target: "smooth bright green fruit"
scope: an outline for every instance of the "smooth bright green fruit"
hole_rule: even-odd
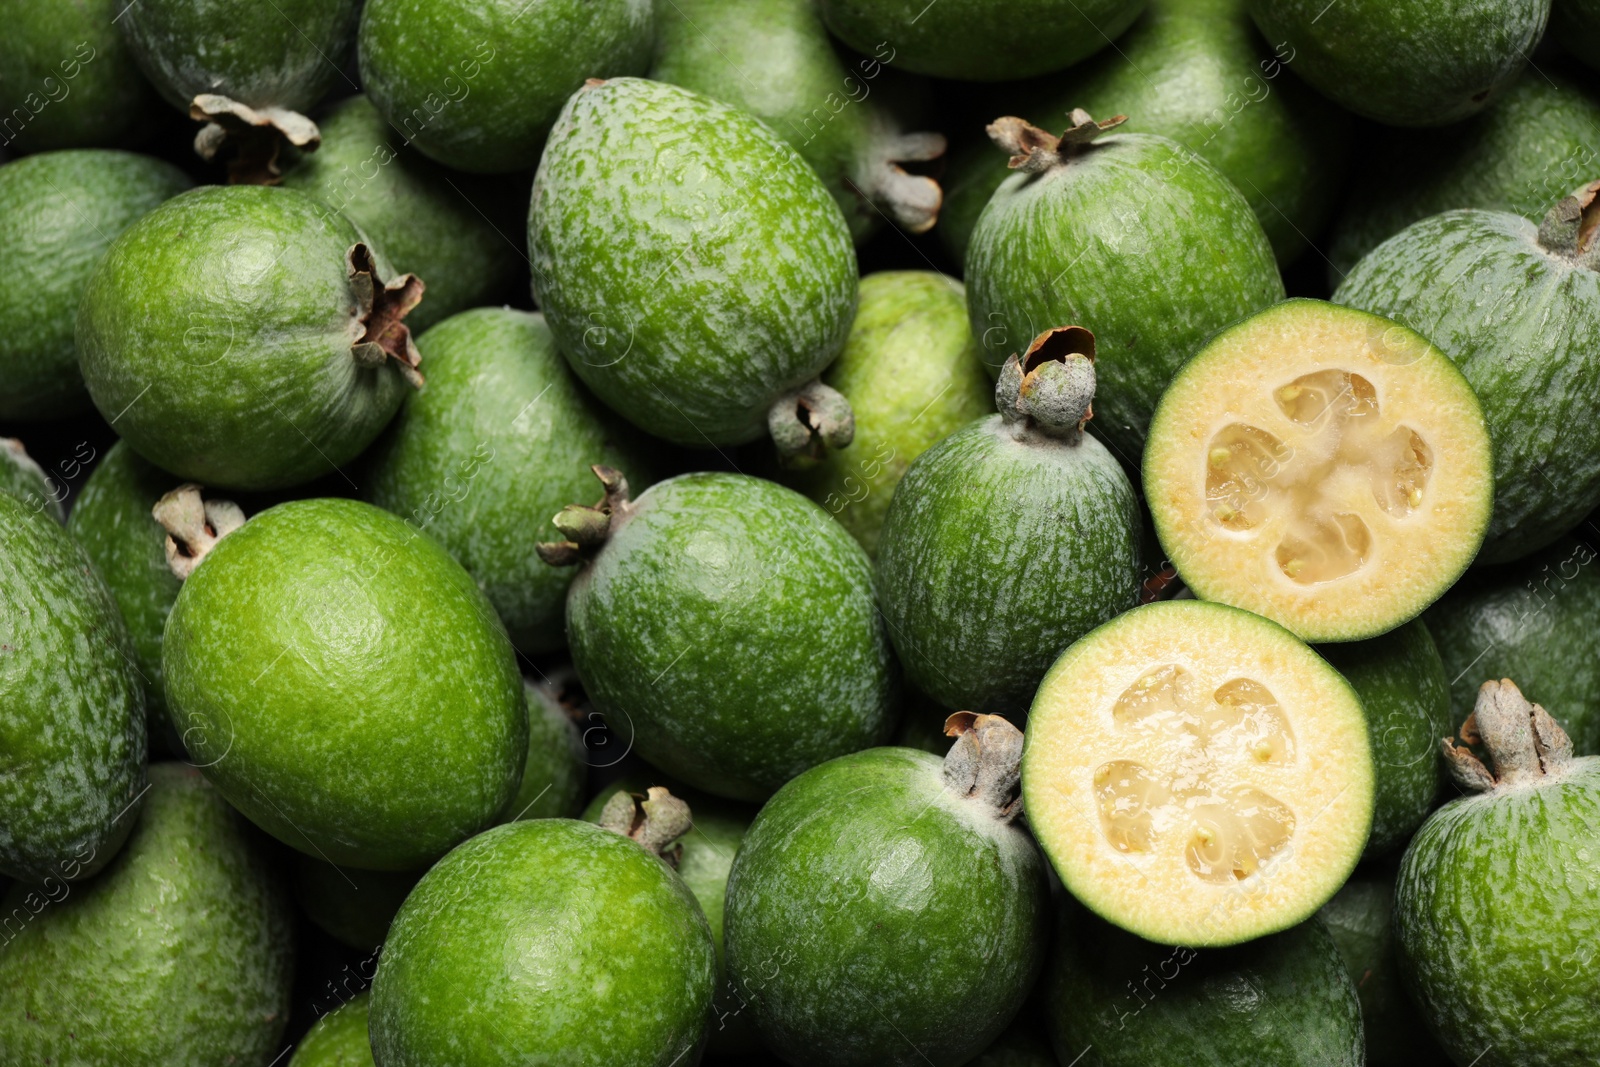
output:
[[[421,871],[372,871],[327,863],[304,854],[294,854],[291,886],[296,903],[319,928],[343,944],[358,950],[371,950],[382,945],[395,915],[421,876]]]
[[[0,438],[0,493],[5,493],[20,501],[32,511],[44,514],[63,524],[66,518],[61,502],[65,495],[65,489],[58,486],[28,454],[21,441],[13,438]]]
[[[1543,33],[1552,0],[1498,0],[1492,3],[1462,3],[1457,0],[1342,0],[1330,6],[1323,0],[1248,0],[1252,16],[1268,40],[1285,43],[1292,52],[1292,69],[1324,95],[1358,114],[1396,127],[1438,126],[1456,122],[1480,110],[1516,78]]]
[[[375,1058],[386,1067],[500,1067],[503,1063],[557,1062],[575,1067],[662,1067],[696,1062],[706,1031],[716,973],[715,951],[705,917],[690,890],[659,858],[620,834],[583,822],[543,818],[496,827],[459,847],[427,873],[400,911],[385,946],[372,993],[370,1030]]]
[[[641,73],[647,68],[656,27],[651,0],[610,0],[597,4],[574,0],[367,0],[360,24],[360,64],[363,85],[380,112],[420,152],[448,166],[476,173],[499,173],[533,168],[563,102],[588,79]]]
[[[421,867],[492,822],[517,789],[527,743],[527,712],[512,649],[481,590],[436,542],[387,512],[355,501],[313,498],[268,509],[219,541],[187,579],[168,619],[162,646],[169,711],[192,757],[233,804],[278,839],[334,864],[393,871]]]
[[[1004,1030],[1023,1003],[1044,961],[1048,893],[1043,862],[1028,835],[1015,824],[1021,734],[1002,718],[965,716],[962,736],[945,760],[911,749],[878,748],[829,761],[789,783],[762,808],[740,848],[729,879],[726,922],[729,971],[766,1043],[788,1063],[813,1067],[965,1064]]]
[[[329,1013],[319,1018],[298,1045],[287,1067],[374,1067],[368,1032],[371,994],[363,992]]]
[[[151,767],[149,794],[132,836],[114,863],[93,880],[79,885],[13,886],[1,905],[7,942],[0,950],[0,1062],[9,1067],[49,1064],[64,1067],[209,1067],[219,1064],[266,1064],[276,1052],[289,1011],[293,969],[292,923],[287,899],[251,828],[195,770],[175,763]]]
[[[587,87],[571,97],[553,131],[535,179],[528,228],[534,292],[565,357],[599,398],[649,433],[695,447],[745,442],[768,433],[770,418],[800,432],[800,449],[811,436],[796,418],[797,392],[838,356],[855,308],[857,267],[848,226],[821,179],[789,145],[751,115],[697,93],[644,79],[622,78]],[[823,438],[847,444],[849,435],[828,429]]]
[[[108,150],[74,150],[40,154],[0,166],[0,272],[9,282],[0,292],[0,370],[6,385],[0,392],[0,418],[27,421],[49,420],[72,414],[88,406],[72,329],[76,312],[95,267],[115,238],[152,209],[189,186],[189,180],[173,166],[147,156]]]
[[[212,488],[267,489],[299,485],[347,463],[369,444],[397,410],[411,382],[420,386],[415,347],[400,317],[420,299],[421,282],[407,274],[384,286],[387,265],[352,224],[309,195],[290,190],[249,186],[207,186],[174,198],[141,219],[112,245],[90,279],[78,314],[76,338],[81,369],[95,403],[134,449],[163,468]]]
[[[529,733],[527,756],[518,792],[501,813],[504,820],[576,816],[582,808],[587,780],[587,767],[583,737],[573,711],[567,704],[569,690],[577,687],[576,675],[567,667],[543,677],[536,683],[524,681]]]
[[[130,833],[145,789],[145,712],[127,634],[113,598],[87,556],[56,521],[7,494],[0,494],[0,713],[0,873],[33,882],[64,882],[91,875],[108,864]]]

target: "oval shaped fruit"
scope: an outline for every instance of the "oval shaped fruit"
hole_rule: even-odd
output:
[[[570,98],[550,137],[535,179],[528,226],[534,293],[564,356],[600,399],[647,432],[692,447],[746,442],[767,433],[769,410],[782,398],[792,422],[797,391],[833,361],[844,343],[855,307],[857,267],[848,226],[821,180],[791,147],[753,116],[694,92],[644,79],[622,78],[587,87]]]
[[[1491,451],[1482,408],[1466,378],[1424,337],[1388,319],[1317,301],[1297,298],[1256,315],[1215,336],[1175,377],[1152,421],[1142,480],[1156,531],[1177,572],[1197,596],[1264,614],[1309,641],[1348,641],[1381,635],[1420,613],[1454,583],[1478,552],[1492,507]]]
[[[422,871],[373,871],[331,864],[302,853],[293,854],[290,886],[296,903],[315,925],[334,939],[351,948],[370,951],[382,945],[395,915],[421,876]]]
[[[945,760],[911,749],[877,748],[832,760],[791,781],[761,809],[735,859],[727,890],[728,967],[766,1043],[787,1062],[829,1067],[926,1064],[947,1067],[966,1063],[1004,1029],[1021,1006],[1043,963],[1048,893],[1043,863],[1027,834],[1015,825],[1021,734],[1002,718],[965,714],[951,719],[961,735]]]
[[[61,502],[67,493],[29,456],[21,440],[0,437],[0,493],[6,493],[21,502],[30,510],[46,515],[60,523],[65,523],[66,517]]]
[[[1072,645],[1045,677],[1032,707],[1023,766],[1024,796],[1031,828],[1069,891],[1097,915],[1147,940],[1196,947],[1232,945],[1289,928],[1314,913],[1346,880],[1368,840],[1374,800],[1374,778],[1368,728],[1361,702],[1344,677],[1285,630],[1249,612],[1185,599],[1151,604],[1123,614]]]
[[[247,824],[193,768],[170,763],[151,766],[149,794],[126,847],[103,873],[82,885],[14,885],[0,906],[7,919],[7,943],[0,953],[0,1045],[9,1064],[115,1064],[138,1067],[229,1063],[266,1063],[275,1053],[289,1012],[293,970],[292,919],[282,887]]]
[[[384,285],[385,267],[356,228],[321,201],[292,190],[246,186],[207,186],[174,198],[143,218],[113,243],[89,280],[78,314],[76,336],[81,370],[95,403],[133,448],[160,467],[209,486],[236,489],[280,488],[307,482],[355,458],[390,420],[411,384],[421,385],[416,349],[402,319],[421,297],[422,283],[408,274]]]
[[[587,776],[584,741],[575,717],[580,711],[568,705],[570,691],[577,688],[576,674],[569,667],[543,674],[537,683],[524,680],[524,692],[527,709],[529,738],[526,758],[518,791],[500,814],[503,822],[531,818],[574,817],[582,810]]]
[[[375,1067],[368,1036],[370,993],[364,991],[318,1019],[296,1047],[294,1054],[288,1062],[288,1067]]]
[[[168,618],[162,652],[169,710],[191,756],[229,801],[279,840],[328,862],[381,870],[419,868],[491,823],[515,792],[527,745],[527,713],[512,649],[491,607],[471,579],[433,540],[385,511],[355,501],[315,498],[269,508],[217,542],[185,582]]]

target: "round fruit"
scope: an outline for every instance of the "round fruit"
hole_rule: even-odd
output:
[[[363,992],[317,1020],[296,1048],[293,1056],[288,1062],[288,1067],[375,1067],[368,1036],[370,993]]]
[[[791,781],[761,809],[735,859],[727,890],[727,949],[730,974],[768,1046],[787,1062],[826,1067],[965,1064],[1002,1032],[1022,1005],[1043,963],[1048,893],[1044,866],[1028,834],[1015,825],[1021,734],[1003,718],[963,713],[950,719],[958,740],[944,761],[920,751],[882,747],[832,760]]]
[[[20,439],[0,437],[0,493],[6,493],[21,502],[30,510],[44,514],[61,523],[65,523],[66,517],[61,504],[66,492],[29,456]]]
[[[380,113],[420,152],[452,168],[479,173],[499,173],[533,168],[562,103],[589,78],[642,73],[648,66],[656,29],[651,0],[613,0],[598,4],[572,0],[367,0],[360,23],[360,65],[363,84]]]
[[[344,945],[359,950],[372,950],[382,945],[395,915],[421,876],[421,871],[372,871],[333,865],[304,854],[294,854],[291,887],[295,901],[316,926]]]
[[[304,483],[355,458],[391,418],[411,385],[421,386],[416,348],[402,318],[421,298],[422,282],[409,274],[383,284],[386,267],[355,227],[320,201],[292,190],[246,186],[208,186],[177,196],[143,218],[113,243],[89,280],[77,318],[77,348],[83,377],[97,406],[134,449],[166,470],[213,487],[266,490]]]
[[[851,439],[847,409],[839,414],[806,386],[836,357],[845,340],[855,306],[857,267],[849,229],[826,187],[801,157],[762,122],[735,108],[677,87],[633,77],[592,84],[570,98],[554,129],[535,178],[528,227],[534,291],[562,353],[599,398],[646,431],[678,443],[698,447],[745,442],[782,427],[799,433],[787,451],[802,452],[814,433],[841,447]]]
[[[1423,337],[1385,318],[1300,298],[1259,313],[1216,336],[1177,374],[1154,416],[1144,462],[1144,487],[1159,540],[1179,574],[1197,596],[1264,614],[1309,641],[1345,641],[1377,636],[1414,617],[1453,584],[1477,554],[1492,509],[1491,446],[1478,399],[1456,366]]]
[[[1600,757],[1573,758],[1570,741],[1540,705],[1530,704],[1509,680],[1485,682],[1460,739],[1487,751],[1488,765],[1446,739],[1443,746],[1456,783],[1469,794],[1442,807],[1418,832],[1402,860],[1396,892],[1394,923],[1406,982],[1434,1036],[1457,1063],[1493,1067],[1552,1067],[1586,1062],[1600,1044],[1600,970],[1595,963],[1600,931]]]
[[[1119,463],[1097,440],[1082,433],[1095,392],[1094,338],[1085,330],[1069,327],[1040,334],[1021,359],[1011,357],[994,392],[999,412],[944,439],[913,462],[896,491],[883,528],[877,575],[882,611],[909,682],[944,706],[1011,716],[1020,722],[1041,679],[1065,647],[1139,600],[1138,499]]]
[[[348,500],[313,499],[272,507],[214,544],[185,582],[166,624],[162,656],[169,710],[191,756],[235,806],[278,839],[326,862],[380,870],[417,869],[491,823],[516,791],[527,744],[527,713],[513,651],[491,608],[468,574],[428,537],[380,509]]]
[[[529,736],[527,755],[518,791],[501,813],[501,821],[537,818],[572,817],[582,811],[587,777],[584,740],[567,694],[578,686],[575,673],[569,668],[561,668],[541,677],[537,683],[524,680]]]
[[[1069,892],[1102,918],[1151,941],[1195,947],[1230,945],[1286,929],[1310,916],[1343,884],[1367,843],[1374,802],[1374,777],[1366,719],[1360,700],[1342,676],[1290,633],[1259,617],[1221,605],[1186,600],[1155,603],[1123,614],[1070,647],[1043,680],[1031,712],[1022,774],[1030,826]]]

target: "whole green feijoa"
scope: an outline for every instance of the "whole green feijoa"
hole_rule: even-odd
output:
[[[1008,360],[994,394],[999,412],[946,438],[914,461],[895,492],[881,535],[877,572],[882,609],[909,682],[946,707],[1008,715],[1021,721],[1045,672],[1067,646],[1097,626],[1137,603],[1140,577],[1138,499],[1120,464],[1097,440],[1082,433],[1095,395],[1095,339],[1084,329],[1069,327],[1041,333],[1022,358]]]
[[[298,852],[294,857],[290,884],[295,901],[316,926],[344,945],[359,950],[371,950],[382,945],[395,915],[421,876],[423,871],[373,871],[331,864]]]
[[[146,727],[142,695],[127,634],[116,604],[87,555],[55,520],[8,494],[0,493],[0,722],[0,873],[29,882],[68,882],[103,869],[122,846],[135,821],[145,789]]]
[[[817,1067],[930,1064],[945,1067],[966,1063],[1008,1026],[1034,984],[1045,955],[1048,889],[1043,861],[1027,833],[1012,823],[1020,808],[1018,785],[1022,735],[1002,718],[964,714],[951,720],[961,735],[945,760],[911,749],[877,748],[832,760],[790,782],[762,808],[739,850],[728,881],[726,928],[729,973],[767,1045],[788,1063]]]
[[[171,164],[129,152],[87,149],[44,153],[0,165],[0,274],[10,280],[0,293],[0,374],[6,382],[0,393],[0,419],[39,422],[71,415],[88,406],[73,334],[73,320],[93,270],[115,238],[142,216],[189,186],[189,180]]]
[[[697,1062],[706,1032],[715,976],[715,953],[705,918],[692,893],[658,856],[618,833],[588,823],[541,818],[497,827],[460,846],[427,873],[399,912],[384,949],[372,991],[370,1031],[375,1058],[386,1067],[420,1067],[448,1062],[453,1067],[496,1067],[508,1063],[558,1062],[571,1067],[660,1067]]]
[[[783,139],[746,112],[685,89],[633,77],[591,84],[571,97],[558,120],[535,177],[528,227],[534,293],[564,356],[600,399],[649,433],[692,447],[746,442],[772,431],[786,452],[803,452],[815,434],[831,445],[848,444],[851,425],[830,390],[808,385],[836,356],[844,343],[856,302],[857,268],[849,228],[822,180]],[[803,421],[796,406],[820,409]]]
[[[1131,462],[1137,461],[1155,404],[1177,368],[1218,330],[1283,298],[1284,290],[1270,245],[1247,201],[1217,170],[1194,152],[1165,137],[1143,134],[1100,135],[1121,119],[1097,123],[1085,112],[1073,111],[1071,128],[1060,139],[1010,117],[989,126],[991,138],[1012,156],[1017,172],[997,190],[977,222],[966,255],[969,318],[991,371],[1043,331],[1073,323],[1094,332],[1099,348],[1096,430]]]
[[[411,385],[421,386],[416,348],[402,318],[421,299],[422,282],[408,274],[384,284],[387,264],[352,224],[324,203],[298,191],[252,186],[207,186],[174,198],[141,219],[111,245],[90,279],[76,321],[79,365],[95,403],[134,449],[162,468],[208,486],[235,489],[281,488],[309,481],[355,458],[390,420]]]
[[[501,813],[502,821],[536,818],[573,817],[582,809],[587,777],[583,738],[573,712],[567,705],[567,692],[577,686],[576,674],[569,667],[547,674],[538,682],[523,682],[528,716],[529,742],[519,789]]]
[[[859,305],[844,350],[821,379],[845,397],[854,412],[855,434],[849,448],[825,450],[817,462],[787,471],[782,479],[825,507],[872,555],[876,554],[883,522],[896,486],[913,460],[957,429],[993,411],[992,383],[983,369],[967,322],[965,289],[958,281],[930,271],[896,271],[871,274],[861,280]]]
[[[290,1009],[293,947],[290,909],[278,879],[250,827],[193,768],[171,763],[151,766],[149,794],[127,845],[101,876],[77,886],[15,884],[0,906],[7,919],[7,942],[0,954],[0,1063],[87,1067],[210,1067],[217,1064],[266,1064],[275,1054]]]
[[[165,626],[162,654],[169,711],[191,756],[230,802],[283,842],[328,862],[379,870],[418,869],[493,822],[517,788],[527,744],[527,712],[513,651],[491,606],[466,572],[431,538],[381,509],[350,500],[312,499],[285,503],[262,512],[209,548],[185,582]]]
[[[49,516],[58,522],[65,523],[66,517],[61,502],[65,495],[65,489],[61,487],[33,460],[20,440],[0,437],[0,493],[5,493],[19,500],[32,510]]]
[[[477,580],[497,610],[515,644],[526,653],[543,653],[562,647],[564,604],[571,573],[541,564],[534,545],[558,535],[550,519],[563,506],[594,491],[593,464],[618,467],[642,487],[652,479],[637,434],[593,401],[563,361],[543,315],[504,308],[479,308],[451,317],[418,339],[418,348],[428,363],[428,388],[409,397],[393,428],[372,452],[363,490],[367,499],[435,536]]]
[[[383,117],[424,154],[455,169],[479,173],[499,173],[533,168],[562,103],[588,79],[643,73],[648,66],[655,33],[655,14],[648,0],[367,0],[360,23],[360,63],[363,85]]]
[[[1433,1035],[1456,1063],[1492,1067],[1563,1067],[1589,1062],[1600,1043],[1600,958],[1600,757],[1573,758],[1569,740],[1541,706],[1530,705],[1510,680],[1485,682],[1461,739],[1488,753],[1483,763],[1466,747],[1443,743],[1456,784],[1469,794],[1442,807],[1416,834],[1402,859],[1395,896],[1394,923],[1404,979]]]
[[[370,992],[363,991],[334,1010],[320,1017],[302,1039],[288,1063],[288,1067],[375,1067],[368,1032],[370,1009]]]
[[[555,522],[570,540],[540,546],[542,558],[557,565],[580,564],[567,598],[567,628],[575,667],[588,695],[614,733],[655,766],[706,792],[742,800],[762,800],[789,779],[820,762],[885,741],[894,727],[899,679],[884,622],[874,601],[871,564],[858,544],[817,505],[787,488],[753,477],[719,472],[687,474],[657,484],[633,502],[617,472],[598,468],[608,490],[600,508],[569,506]]]

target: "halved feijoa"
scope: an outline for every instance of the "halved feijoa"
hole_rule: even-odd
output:
[[[1159,540],[1180,575],[1201,599],[1222,602],[1267,616],[1309,641],[1347,641],[1381,635],[1420,613],[1457,580],[1478,552],[1491,514],[1493,485],[1490,442],[1478,398],[1450,360],[1424,337],[1389,320],[1311,300],[1288,300],[1220,333],[1183,367],[1165,393],[1153,419],[1144,464],[1144,485]]]
[[[1185,600],[1152,604],[1123,614],[1072,645],[1044,678],[1032,708],[1022,769],[1024,801],[1032,829],[1069,892],[1101,917],[1150,941],[1194,947],[1229,945],[1270,934],[1300,923],[1330,898],[1345,881],[1367,842],[1374,801],[1374,775],[1362,705],[1347,681],[1291,633],[1265,619],[1222,605]]]

